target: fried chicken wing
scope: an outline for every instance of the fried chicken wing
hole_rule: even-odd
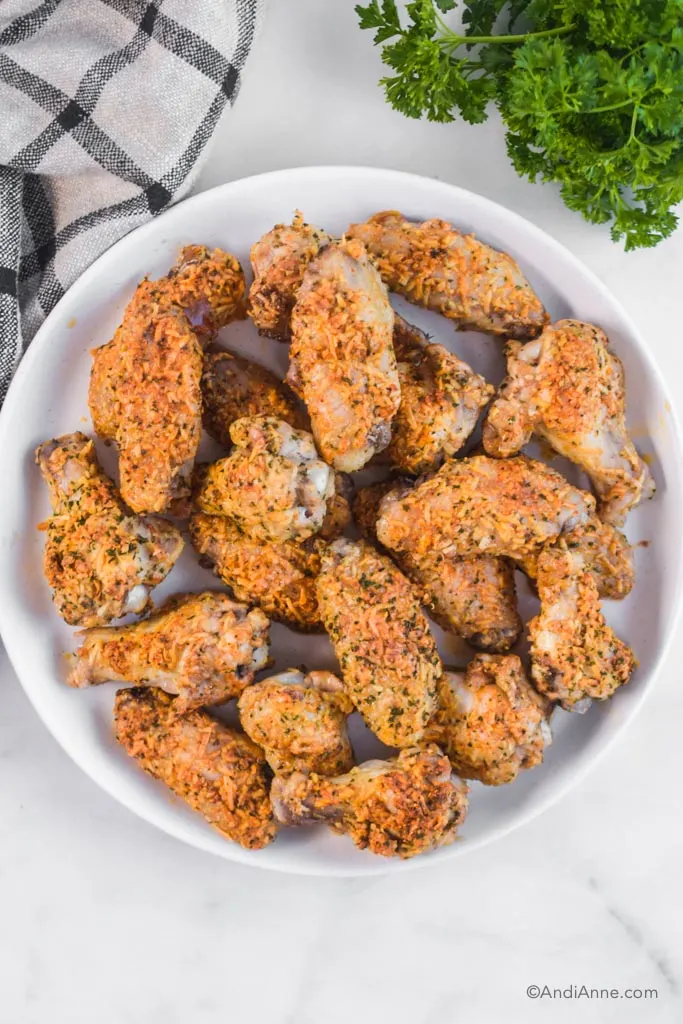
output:
[[[260,334],[284,342],[290,340],[290,322],[292,310],[308,264],[317,256],[321,248],[331,241],[330,237],[322,230],[305,222],[300,211],[296,211],[292,225],[278,224],[261,238],[252,248],[251,257],[254,279],[249,294],[249,313]]]
[[[528,623],[532,659],[531,676],[538,690],[568,710],[584,712],[593,699],[606,699],[629,680],[635,666],[635,660],[632,650],[616,636],[603,617],[596,584],[579,551],[572,551],[561,541],[544,549],[537,562],[537,583],[541,606],[540,614]]]
[[[303,399],[311,419],[313,433],[323,458],[338,470],[350,472],[360,469],[378,452],[387,447],[391,438],[391,421],[399,406],[400,388],[392,341],[394,316],[385,287],[360,242],[331,242],[307,267],[292,315],[292,343],[287,381]]]
[[[374,214],[366,223],[351,225],[347,234],[365,245],[389,288],[416,304],[442,314],[455,322],[456,329],[469,329],[524,339],[536,336],[548,319],[542,304],[512,257],[458,231],[446,221],[434,219],[419,223],[411,222],[396,210]]]
[[[230,426],[230,436],[235,448],[229,456],[208,467],[196,498],[197,507],[210,515],[222,515],[231,518],[245,534],[253,539],[279,543],[291,540],[303,540],[321,531],[327,510],[327,502],[334,496],[334,476],[330,467],[319,458],[311,434],[295,430],[286,422],[267,416],[241,418]]]
[[[193,711],[182,717],[177,716],[174,700],[161,690],[136,687],[118,691],[115,698],[114,717],[116,739],[130,756],[134,757],[146,772],[162,782],[223,835],[247,849],[260,849],[272,842],[278,829],[270,805],[268,768],[260,750],[248,737],[216,720],[204,711]]]
[[[125,317],[113,340],[95,352],[90,381],[89,402],[95,430],[106,440],[114,440],[118,446],[121,495],[135,512],[161,512],[189,495],[189,481],[201,434],[201,394],[202,350],[194,332],[185,316],[175,307],[156,314],[151,306],[141,305]]]
[[[469,556],[483,553],[520,560],[539,550],[543,544],[585,523],[594,512],[595,500],[591,495],[572,486],[558,473],[543,463],[521,456],[506,461],[475,456],[461,460],[450,460],[434,475],[406,494],[389,492],[382,501],[377,526],[378,539],[390,550],[401,556],[406,552],[419,566],[436,554]]]
[[[451,843],[467,812],[467,785],[453,775],[449,760],[434,743],[425,747],[404,749],[395,759],[369,761],[336,778],[296,773],[288,777],[276,777],[270,792],[276,818],[285,825],[300,825],[317,821],[326,822],[334,832],[349,835],[357,847],[379,855],[408,858]]]
[[[413,588],[388,557],[380,554],[365,542],[353,542],[342,538],[331,544],[323,556],[321,572],[317,581],[317,593],[321,617],[337,656],[347,692],[370,728],[387,746],[404,747],[418,742],[436,706],[436,685],[442,670],[435,643]]]
[[[213,350],[205,353],[201,385],[203,404],[203,424],[208,433],[227,448],[233,448],[229,431],[232,423],[240,418],[267,415],[283,420],[295,429],[310,429],[308,419],[291,390],[266,368],[239,355],[223,350]]]
[[[100,468],[92,441],[79,431],[43,443],[35,450],[36,461],[49,488],[53,514],[41,528],[46,531],[44,570],[58,612],[69,625],[92,626],[101,625],[132,612],[141,613],[150,602],[150,590],[165,579],[182,551],[183,541],[179,532],[170,522],[154,516],[142,517],[130,514],[121,500],[112,481]]]
[[[432,343],[422,331],[396,316],[393,339],[400,381],[401,403],[392,425],[392,439],[386,453],[390,462],[399,470],[416,476],[438,468],[446,457],[456,455],[476,427],[480,412],[494,394],[494,388],[466,364],[440,345]]]
[[[590,478],[599,500],[599,516],[609,522],[621,526],[629,509],[654,493],[654,484],[647,466],[639,456],[628,434],[625,422],[625,386],[623,368],[619,359],[609,351],[607,337],[599,328],[574,320],[562,320],[545,328],[540,338],[526,344],[511,342],[507,348],[508,375],[488,413],[483,432],[484,449],[493,456],[504,457],[517,453],[534,433],[583,469]]]
[[[552,742],[549,720],[551,703],[537,693],[527,678],[521,660],[515,655],[493,655],[479,654],[470,662],[465,672],[445,671],[439,686],[439,708],[427,731],[427,739],[437,743],[446,752],[456,773],[463,778],[477,780],[487,785],[500,785],[513,781],[521,771],[542,763],[545,748]]]
[[[277,774],[288,774],[295,771],[312,772],[325,776],[335,776],[351,770],[354,762],[346,725],[347,718],[353,708],[340,680],[328,671],[305,672],[292,669],[252,685],[243,692],[238,703],[241,723],[248,736],[262,747],[269,765]]]
[[[131,683],[157,687],[177,697],[173,704],[176,714],[182,714],[193,708],[224,702],[239,695],[253,680],[254,674],[268,664],[268,620],[262,611],[233,602],[226,594],[207,592],[200,594],[186,594],[171,599],[146,620],[127,626],[83,630],[78,634],[82,643],[76,654],[67,682],[70,686],[82,688],[110,681]]]

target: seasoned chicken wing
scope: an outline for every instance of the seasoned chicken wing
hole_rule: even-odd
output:
[[[603,617],[596,584],[579,551],[572,551],[561,541],[544,549],[537,562],[537,583],[541,606],[540,614],[528,623],[532,662],[531,675],[537,689],[550,698],[559,702],[566,710],[584,712],[593,700],[609,698],[618,687],[628,682],[636,664],[632,650],[616,636]]]
[[[342,538],[332,543],[323,556],[321,572],[316,583],[320,613],[340,664],[347,693],[373,732],[388,746],[405,747],[418,742],[436,707],[436,686],[442,670],[435,643],[413,588],[388,557],[380,554],[365,542],[353,542]]]
[[[311,772],[326,776],[338,775],[350,770],[354,762],[346,725],[347,718],[354,706],[344,692],[343,685],[335,675],[326,671],[303,672],[294,668],[249,686],[241,695],[238,706],[242,726],[253,741],[263,747],[266,759],[275,773],[288,774],[294,771]]]
[[[600,520],[597,515],[593,515],[584,524],[573,529],[564,539],[568,550],[580,553],[584,560],[586,570],[592,575],[598,589],[599,596],[603,598],[621,599],[629,594],[633,586],[635,579],[632,548],[625,536],[613,526]],[[519,566],[530,578],[535,579],[537,574],[537,564],[540,550],[525,557]]]
[[[376,760],[369,761],[336,778],[296,773],[288,777],[276,777],[270,792],[276,818],[285,825],[300,825],[317,821],[326,822],[333,831],[349,835],[357,847],[379,855],[408,858],[448,844],[453,841],[467,811],[467,785],[453,775],[449,760],[434,743],[425,747],[404,749],[398,756],[386,761]]]
[[[334,475],[330,467],[319,458],[311,435],[273,417],[257,416],[237,420],[230,426],[230,436],[235,448],[230,455],[208,467],[196,497],[197,508],[211,515],[220,515],[230,517],[245,534],[253,539],[280,543],[289,540],[304,540],[321,530],[327,511],[327,502],[334,496]]]
[[[95,431],[106,440],[114,440],[118,446],[121,495],[135,512],[161,512],[189,495],[190,478],[201,435],[201,394],[202,350],[194,332],[185,316],[175,307],[157,313],[144,303],[127,314],[111,342],[95,351],[90,382],[89,402]]]
[[[609,351],[607,337],[599,328],[574,320],[562,320],[545,328],[540,338],[526,344],[511,342],[507,349],[508,375],[488,413],[483,433],[485,451],[498,458],[517,453],[534,433],[583,469],[590,478],[599,499],[599,516],[616,525],[622,524],[629,509],[654,493],[654,484],[647,466],[639,456],[628,434],[625,422],[625,386],[623,368],[619,359]]]
[[[260,334],[284,342],[290,339],[290,318],[307,265],[318,255],[321,248],[330,242],[330,237],[322,230],[305,222],[300,211],[296,211],[292,225],[278,224],[261,238],[252,248],[251,257],[254,279],[249,294],[249,313]]]
[[[182,551],[183,541],[179,532],[170,522],[154,516],[142,517],[130,514],[121,500],[112,481],[100,468],[92,441],[79,431],[43,443],[35,450],[36,461],[49,488],[53,514],[40,528],[46,531],[44,570],[46,578],[53,591],[53,601],[58,612],[69,625],[91,626],[102,625],[131,612],[142,612],[150,602],[149,591],[165,579]]]
[[[453,456],[460,450],[475,428],[482,408],[488,403],[495,389],[465,363],[440,345],[432,343],[422,331],[396,316],[393,339],[400,381],[401,403],[392,425],[392,439],[386,453],[390,462],[402,472],[419,475],[438,468],[446,457]]]
[[[413,302],[450,318],[458,329],[470,329],[517,338],[531,338],[538,334],[548,319],[542,304],[512,257],[458,231],[446,221],[434,219],[419,223],[411,222],[396,210],[374,214],[367,222],[350,226],[347,235],[362,242],[370,253],[388,287]]]
[[[461,460],[450,460],[434,475],[406,494],[390,492],[382,500],[377,526],[378,539],[390,550],[401,556],[408,554],[419,566],[436,554],[469,556],[483,553],[520,560],[539,550],[544,543],[565,534],[586,522],[594,512],[595,500],[591,495],[572,486],[558,473],[543,463],[520,456],[507,461],[476,456]]]
[[[277,377],[264,367],[241,356],[224,350],[213,350],[205,353],[202,380],[203,418],[204,428],[216,440],[228,448],[233,448],[229,431],[232,423],[240,418],[267,415],[284,421],[296,429],[309,429],[308,419],[293,393]]]
[[[190,539],[203,564],[208,564],[228,587],[237,600],[260,607],[269,618],[306,632],[322,631],[316,591],[316,580],[320,570],[324,542],[316,537],[297,543],[292,540],[276,543],[247,537],[237,524],[222,516],[210,516],[201,512],[194,512],[189,521]]]
[[[292,343],[287,381],[303,399],[311,419],[313,433],[323,458],[338,470],[349,472],[360,469],[378,452],[387,447],[391,438],[391,421],[399,406],[400,388],[392,341],[394,316],[385,287],[361,243],[341,241],[329,244],[307,267],[292,316]]]
[[[523,627],[517,608],[513,566],[507,559],[486,555],[464,557],[436,551],[423,553],[418,563],[408,552],[394,553],[398,566],[414,583],[433,618],[446,630],[462,637],[475,648],[498,652],[509,650],[518,640]],[[364,536],[376,541],[376,524],[382,499],[390,491],[398,492],[402,485],[398,480],[387,480],[359,490],[353,505],[354,518]]]
[[[437,743],[446,752],[456,773],[463,778],[477,780],[487,785],[498,785],[512,782],[521,771],[542,763],[545,748],[552,742],[549,720],[552,705],[536,691],[527,679],[522,663],[516,655],[494,655],[478,654],[463,672],[446,670],[439,685],[439,708],[427,732],[427,739]]]
[[[76,653],[67,681],[70,686],[82,688],[109,681],[134,683],[157,687],[177,697],[173,704],[176,714],[201,706],[222,703],[238,695],[268,663],[268,620],[262,611],[233,602],[226,594],[207,592],[200,594],[186,594],[171,599],[146,620],[127,626],[83,630],[78,634],[83,643]]]
[[[272,842],[277,832],[269,797],[269,772],[261,751],[248,737],[216,720],[204,711],[196,710],[178,718],[174,700],[161,690],[135,687],[117,691],[114,708],[115,736],[126,752],[137,760],[145,771],[161,781],[222,834],[248,849],[260,849]]]

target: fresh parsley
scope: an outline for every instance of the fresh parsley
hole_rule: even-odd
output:
[[[455,0],[415,0],[407,5],[403,19],[394,0],[375,0],[356,7],[361,28],[374,31],[374,42],[382,47],[382,60],[393,73],[380,80],[391,106],[410,117],[449,123],[457,114],[472,124],[486,121],[488,102],[495,101],[505,123],[507,152],[517,172],[528,179],[558,183],[564,203],[593,223],[610,223],[613,240],[623,240],[626,250],[655,245],[674,231],[678,220],[672,208],[683,199],[683,0],[466,0],[462,9],[462,32],[452,30],[442,16],[455,9]]]

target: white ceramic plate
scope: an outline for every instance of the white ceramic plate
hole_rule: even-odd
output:
[[[51,732],[80,767],[110,794],[144,818],[182,840],[223,857],[270,869],[307,874],[356,875],[396,871],[453,857],[491,841],[544,810],[582,776],[634,716],[652,684],[674,626],[681,590],[681,443],[662,378],[624,311],[599,281],[563,247],[525,220],[488,200],[437,181],[385,170],[329,167],[282,171],[230,183],[189,199],[122,240],[101,257],[69,291],[40,330],[16,375],[0,418],[0,478],[4,483],[0,514],[0,627],[9,655],[29,697]],[[35,527],[49,512],[46,490],[33,463],[33,450],[41,440],[78,429],[91,431],[86,399],[91,349],[109,339],[136,284],[146,273],[154,277],[167,271],[182,244],[203,243],[232,250],[247,268],[250,245],[277,222],[289,220],[295,208],[334,234],[380,209],[397,208],[413,219],[441,216],[516,257],[554,318],[575,317],[603,326],[626,369],[630,428],[639,447],[650,463],[658,488],[657,497],[630,516],[626,533],[637,544],[637,585],[627,601],[606,603],[607,619],[634,648],[640,664],[631,682],[609,702],[593,708],[584,716],[555,713],[554,741],[543,766],[523,774],[513,785],[496,788],[472,785],[469,814],[458,843],[407,862],[372,857],[323,827],[283,831],[272,846],[253,854],[224,839],[137,767],[113,741],[111,723],[114,685],[79,692],[64,686],[64,652],[74,648],[72,631],[55,615],[42,573],[42,538]],[[397,308],[497,383],[503,374],[501,343],[478,334],[455,334],[447,322],[397,300]],[[327,638],[299,636],[278,625],[271,631],[277,669],[304,662],[312,669],[335,665]],[[249,323],[229,326],[221,341],[284,373],[287,347],[259,338]],[[189,546],[179,564],[156,594],[157,601],[174,592],[218,587],[215,577],[198,567]],[[353,725],[359,759],[373,753],[373,740],[360,724]],[[438,634],[445,661],[462,664],[464,652]],[[534,599],[520,579],[521,607],[526,616],[534,612]],[[112,453],[99,449],[106,467],[114,470]]]

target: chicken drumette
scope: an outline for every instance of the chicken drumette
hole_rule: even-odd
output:
[[[275,779],[270,793],[277,819],[285,825],[300,825],[317,821],[324,821],[336,832],[349,835],[357,847],[384,856],[411,857],[448,844],[454,840],[467,811],[467,785],[453,775],[449,760],[434,743],[425,747],[404,749],[398,756],[386,761],[378,760],[369,761],[336,778],[299,773]]]
[[[394,316],[385,287],[360,242],[331,242],[307,267],[292,316],[292,343],[287,381],[303,399],[311,419],[313,433],[323,458],[336,469],[346,472],[358,470],[390,443],[391,422],[399,406],[400,388],[392,340]]]
[[[436,686],[442,670],[435,643],[413,588],[388,557],[380,554],[367,543],[339,539],[331,544],[323,556],[322,569],[317,581],[317,593],[321,617],[335,649],[347,692],[371,729],[387,745],[398,747],[409,746],[419,741],[436,707]]]
[[[489,454],[500,458],[515,454],[534,434],[548,442],[555,450],[580,466],[590,478],[598,497],[600,518],[617,525],[622,524],[629,509],[654,493],[654,484],[647,466],[639,456],[628,434],[625,422],[625,388],[623,368],[618,358],[608,350],[605,333],[592,325],[573,320],[562,320],[545,328],[540,338],[526,344],[511,342],[507,347],[508,375],[488,413],[483,433],[483,445]]]
[[[375,260],[383,279],[391,290],[400,293],[410,301],[442,314],[455,322],[456,327],[525,339],[536,336],[548,319],[542,304],[512,257],[460,232],[444,220],[434,219],[419,223],[411,222],[397,211],[387,211],[373,215],[367,222],[350,226],[347,235],[362,242]]]
[[[477,780],[487,785],[499,785],[513,781],[523,769],[530,768],[542,762],[545,749],[552,741],[549,720],[552,704],[537,693],[526,677],[521,661],[516,655],[489,655],[479,654],[471,661],[465,672],[445,671],[439,686],[439,708],[427,732],[427,738],[437,743],[447,754],[456,773],[463,778]]]
[[[301,213],[297,211],[291,225],[278,224],[261,238],[252,248],[251,257],[254,279],[249,294],[249,313],[260,334],[281,341],[288,341],[290,337],[290,321],[298,290],[308,265],[331,239],[324,231],[305,222]]]
[[[161,781],[222,834],[248,849],[260,849],[272,842],[277,831],[269,797],[269,772],[261,751],[247,736],[219,722],[203,711],[196,710],[178,718],[174,700],[162,691],[135,687],[117,691],[114,708],[115,736],[122,747],[151,775]]]
[[[603,617],[596,583],[579,552],[570,550],[565,542],[560,541],[543,549],[537,563],[537,584],[541,605],[540,613],[528,625],[531,648],[531,676],[538,690],[570,711],[585,711],[593,699],[609,698],[618,687],[628,682],[636,664],[632,650],[616,636]]]
[[[110,681],[135,683],[159,688],[178,697],[172,704],[177,715],[201,706],[221,703],[239,695],[268,662],[268,620],[262,611],[233,602],[226,594],[208,592],[174,597],[147,619],[129,626],[87,629],[78,634],[83,643],[76,653],[67,681],[69,685],[81,688]]]
[[[406,552],[394,556],[401,569],[417,587],[432,617],[447,631],[461,636],[475,648],[498,652],[507,650],[515,644],[521,632],[522,624],[517,608],[513,566],[507,559],[486,555],[462,557],[448,553],[424,552],[419,563]],[[398,480],[387,480],[359,490],[353,505],[354,518],[364,536],[377,542],[376,525],[380,503],[387,493],[411,487]]]
[[[49,488],[53,514],[42,527],[46,532],[44,570],[57,611],[69,625],[91,626],[102,625],[129,613],[143,611],[149,603],[149,591],[167,576],[184,546],[179,531],[170,523],[155,516],[143,517],[130,514],[120,499],[113,483],[99,467],[93,442],[79,431],[41,444],[36,450],[36,461]]]
[[[251,739],[264,749],[264,754],[273,771],[279,774],[288,774],[295,771],[333,776],[349,771],[354,763],[346,725],[347,718],[354,706],[344,692],[343,685],[335,675],[326,671],[303,672],[294,668],[249,686],[241,695],[238,706],[242,726]]]
[[[476,427],[480,412],[494,394],[494,388],[466,364],[440,345],[432,343],[422,331],[396,316],[393,340],[400,380],[401,402],[392,424],[392,440],[385,454],[393,466],[405,473],[419,475],[438,468],[446,457],[456,455]]]
[[[231,455],[206,468],[196,499],[197,508],[209,514],[229,517],[252,539],[279,543],[291,540],[303,540],[321,531],[327,510],[327,502],[334,496],[334,476],[330,467],[319,458],[311,434],[293,429],[287,422],[267,416],[238,419],[230,426],[230,437],[235,447]]]

